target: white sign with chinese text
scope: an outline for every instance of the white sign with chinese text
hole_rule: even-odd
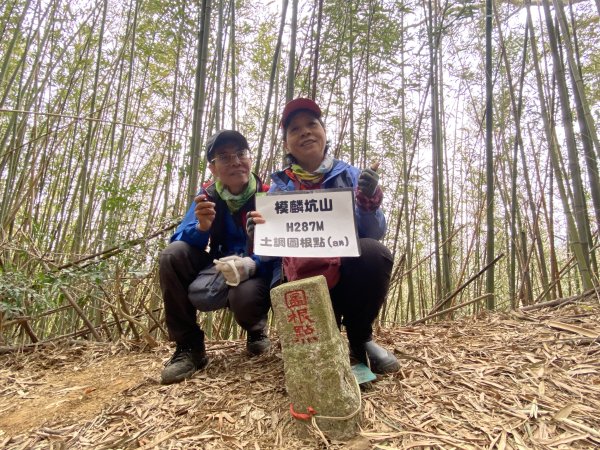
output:
[[[256,210],[260,212],[265,220],[265,224],[256,224],[254,240],[254,253],[263,256],[326,257],[341,256],[339,257],[360,256],[354,213],[354,200],[353,189],[330,189],[276,193],[256,196]]]

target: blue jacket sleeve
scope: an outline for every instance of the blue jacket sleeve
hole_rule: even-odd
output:
[[[273,256],[263,256],[253,255],[252,258],[257,262],[257,274],[271,279],[270,287],[273,287],[280,281],[281,277],[282,258]],[[268,192],[276,192],[284,190],[280,184],[280,180],[273,173],[272,178],[274,182],[270,185]]]
[[[378,240],[382,239],[385,234],[387,226],[385,217],[381,208],[380,207],[373,211],[368,211],[363,209],[356,205],[355,208],[355,215],[358,233],[360,238],[372,238]],[[358,178],[360,173],[359,169],[353,166],[349,166],[347,170],[350,172],[353,185],[352,187],[356,190],[358,185]]]
[[[387,228],[385,216],[380,208],[371,212],[363,211],[358,206],[355,211],[357,222],[358,231],[360,237],[367,237],[379,240],[383,238]]]
[[[208,244],[210,233],[207,231],[199,231],[196,227],[198,222],[195,216],[194,211],[196,204],[193,201],[182,221],[171,238],[171,242],[176,241],[183,241],[193,246],[202,250],[205,250]]]

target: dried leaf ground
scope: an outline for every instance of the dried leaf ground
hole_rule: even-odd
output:
[[[207,369],[181,385],[161,386],[157,379],[164,362],[172,350],[166,343],[153,351],[143,351],[130,344],[72,344],[25,354],[3,355],[0,360],[0,449],[56,448],[319,449],[497,448],[502,449],[561,449],[600,448],[600,308],[596,301],[527,313],[493,314],[413,327],[379,331],[378,340],[394,350],[401,359],[402,372],[379,379],[362,397],[363,433],[351,442],[324,442],[314,431],[302,438],[288,412],[289,402],[284,389],[283,363],[276,346],[268,355],[250,359],[244,353],[244,342],[209,342],[211,362]]]

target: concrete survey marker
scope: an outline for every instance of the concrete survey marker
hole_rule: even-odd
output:
[[[290,411],[297,423],[317,426],[327,438],[343,440],[349,439],[357,435],[361,408],[360,389],[351,368],[347,349],[336,323],[325,278],[321,275],[283,284],[271,290],[271,299],[276,325],[280,335],[284,365],[285,383],[287,392],[290,398]]]

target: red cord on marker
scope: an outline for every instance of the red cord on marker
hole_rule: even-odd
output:
[[[290,412],[293,417],[300,420],[310,420],[312,416],[317,414],[317,413],[313,408],[309,406],[307,409],[308,413],[298,413],[294,411],[292,402],[291,404],[290,402]]]

